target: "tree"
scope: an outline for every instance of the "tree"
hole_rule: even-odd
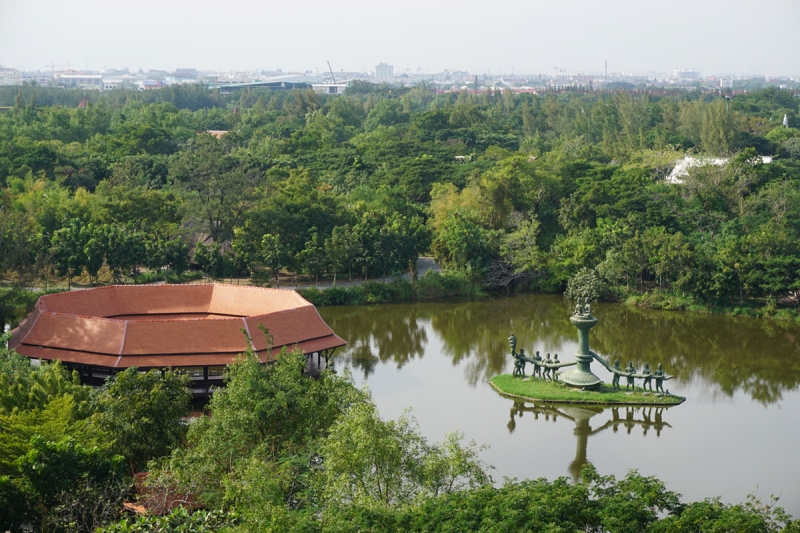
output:
[[[373,402],[365,401],[354,406],[334,424],[328,437],[322,444],[320,450],[323,462],[317,483],[325,505],[334,510],[347,505],[393,507],[411,503],[417,498],[451,493],[464,488],[475,488],[489,483],[491,479],[484,471],[485,467],[477,457],[477,449],[474,442],[463,448],[458,434],[450,434],[443,446],[431,446],[420,433],[414,418],[407,411],[396,421],[382,421]]]
[[[85,243],[83,250],[85,262],[84,267],[90,278],[90,284],[92,284],[92,278],[96,279],[104,261],[106,251],[104,247],[102,228],[96,226],[92,224],[88,224],[81,229],[82,234],[81,241]]]
[[[95,416],[98,427],[109,435],[113,449],[128,460],[132,474],[145,468],[148,461],[164,456],[183,442],[186,428],[183,420],[188,413],[191,393],[188,387],[188,378],[170,370],[163,373],[155,369],[141,374],[136,367],[131,367],[116,375],[104,388],[99,400],[100,412]]]
[[[497,251],[496,241],[497,233],[486,230],[473,221],[469,215],[457,210],[448,215],[442,227],[434,239],[431,247],[435,258],[445,267],[457,269],[465,269],[477,274],[489,265],[492,259],[496,257]]]
[[[595,270],[584,267],[574,276],[568,282],[564,297],[569,300],[588,298],[590,302],[594,302],[601,301],[607,297],[608,293],[608,287],[605,282]]]
[[[189,246],[185,244],[179,236],[163,242],[163,252],[166,265],[180,278],[187,269],[189,264]]]
[[[103,226],[103,234],[106,262],[113,275],[115,281],[122,281],[125,272],[133,278],[138,274],[138,266],[144,263],[146,255],[145,238],[144,234],[138,231],[131,225],[108,224]]]
[[[285,267],[287,263],[287,250],[283,245],[280,238],[276,235],[266,234],[262,237],[261,244],[261,258],[267,268],[268,268],[275,280],[277,288],[280,288],[280,270]]]
[[[195,246],[194,257],[194,261],[205,275],[213,279],[222,279],[228,271],[228,263],[226,255],[223,253],[219,244],[215,242],[209,245],[200,242]]]
[[[68,279],[68,287],[71,288],[71,277],[80,272],[86,262],[86,257],[84,251],[85,243],[81,237],[86,237],[86,233],[81,234],[81,226],[78,220],[72,219],[68,225],[56,231],[53,235],[51,241],[53,261],[60,275],[67,275]]]
[[[260,173],[251,158],[236,152],[235,135],[230,133],[218,140],[210,135],[199,135],[187,150],[182,151],[171,161],[170,173],[185,189],[196,203],[196,211],[202,219],[204,228],[215,243],[223,243],[233,238],[233,229],[252,204],[253,195]]]
[[[215,392],[209,406],[213,416],[200,418],[191,425],[188,434],[189,448],[176,451],[160,473],[154,473],[155,477],[164,476],[178,487],[191,487],[208,505],[221,506],[227,494],[232,494],[234,506],[239,498],[253,500],[253,482],[260,486],[267,481],[279,495],[280,506],[298,507],[302,505],[315,442],[327,435],[330,427],[339,416],[363,396],[354,386],[349,376],[341,377],[331,372],[323,371],[318,379],[312,379],[302,373],[307,360],[301,352],[283,350],[275,358],[273,364],[264,365],[252,349],[238,357],[228,368],[225,387]]]
[[[319,236],[316,228],[312,228],[310,240],[307,241],[304,249],[301,253],[300,258],[306,271],[313,275],[315,279],[315,287],[318,283],[319,275],[324,272],[328,261],[325,251],[324,242]]]
[[[27,494],[35,524],[44,531],[57,531],[66,524],[70,524],[76,531],[89,533],[115,519],[122,507],[123,500],[130,489],[129,479],[124,475],[124,458],[120,456],[108,456],[96,447],[86,448],[69,438],[56,442],[48,442],[38,437],[33,437],[31,450],[19,461],[21,483]]]
[[[349,224],[346,225],[334,227],[331,236],[325,242],[325,247],[326,255],[328,259],[329,271],[333,273],[333,283],[335,286],[337,273],[344,271],[348,273],[349,282],[352,283],[352,271],[359,256],[359,242],[356,237]]]

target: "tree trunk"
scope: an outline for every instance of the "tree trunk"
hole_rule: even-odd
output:
[[[741,279],[740,276],[738,280],[739,292],[739,304],[741,304],[743,303],[743,299],[742,286]]]
[[[336,283],[337,272],[335,271],[334,270],[333,276],[333,280],[332,287],[335,287]]]

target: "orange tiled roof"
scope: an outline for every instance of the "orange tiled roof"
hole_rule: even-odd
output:
[[[262,358],[266,357],[267,342],[257,326],[264,325],[274,337],[273,348],[298,346],[305,354],[345,345],[320,317],[314,306],[294,291],[215,284],[198,285],[114,286],[42,296],[29,316],[12,334],[11,347],[21,354],[31,358],[56,359],[71,363],[114,368],[225,365],[248,347],[243,330],[251,336],[253,347]]]

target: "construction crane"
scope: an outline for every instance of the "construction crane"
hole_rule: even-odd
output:
[[[336,84],[335,78],[329,61],[327,59],[326,61],[327,63],[329,68],[330,74],[331,72],[332,82],[334,84]]]
[[[66,65],[60,64],[56,64],[52,62],[51,63],[51,64],[44,66],[51,68],[51,73],[53,78],[55,79],[55,75],[54,70],[57,67],[62,67],[66,66],[68,70],[69,68],[69,63],[68,61]]]

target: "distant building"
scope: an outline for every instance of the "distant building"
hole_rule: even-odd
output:
[[[139,91],[154,90],[160,89],[167,86],[167,84],[159,80],[141,80],[136,83],[137,88]]]
[[[711,166],[723,166],[728,164],[730,158],[716,158],[687,155],[685,157],[675,162],[675,165],[665,180],[669,183],[679,184],[683,183],[683,178],[688,177],[690,169],[694,167]],[[773,162],[773,157],[761,155],[750,161],[752,165],[758,162],[764,164],[769,164]]]
[[[732,88],[733,86],[733,78],[720,78],[719,83],[720,88]]]
[[[322,84],[312,84],[312,88],[315,92],[319,94],[334,95],[339,95],[344,94],[345,90],[349,84],[345,83],[340,83],[336,84],[332,83],[326,83]]]
[[[20,85],[22,82],[19,72],[15,69],[8,68],[0,68],[0,86],[7,86]]]
[[[673,70],[673,78],[677,79],[688,80],[699,80],[702,76],[700,72],[695,70],[680,68]]]
[[[92,87],[98,89],[102,87],[103,83],[102,75],[78,74],[62,74],[58,76],[58,80],[61,85],[69,87]]]
[[[385,63],[381,63],[376,66],[376,79],[390,79],[394,78],[394,69],[393,65],[390,65]]]

